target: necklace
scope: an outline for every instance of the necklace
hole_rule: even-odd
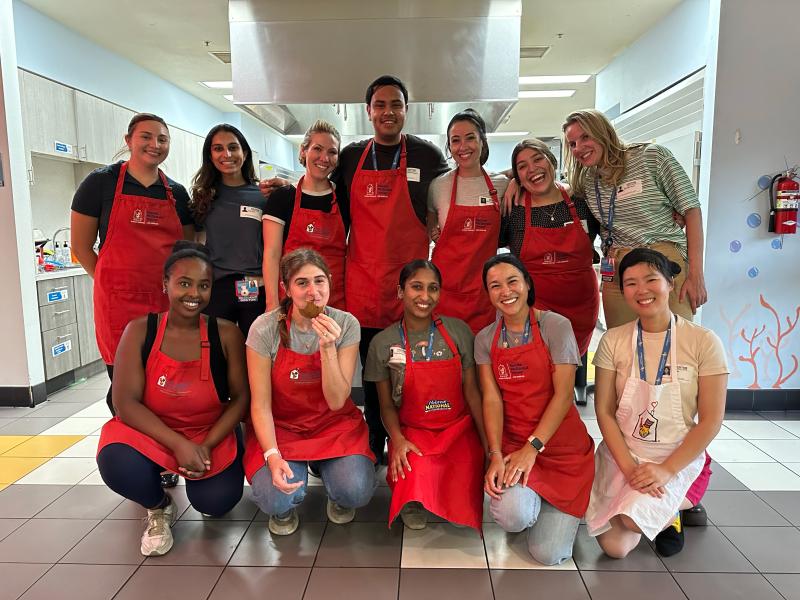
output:
[[[553,208],[552,212],[548,212],[546,208],[547,205],[543,205],[538,208],[541,208],[549,217],[551,222],[554,222],[555,220],[554,216],[557,210],[559,203],[559,202],[552,204]]]

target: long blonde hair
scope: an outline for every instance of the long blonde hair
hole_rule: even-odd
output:
[[[579,191],[583,189],[582,184],[585,176],[592,168],[600,171],[605,182],[616,185],[622,178],[625,167],[625,152],[629,147],[620,140],[613,126],[603,113],[592,109],[586,109],[573,112],[567,116],[562,126],[563,140],[563,163],[569,174],[570,184],[574,190]],[[573,155],[566,137],[566,128],[575,123],[579,124],[586,134],[600,144],[604,153],[596,167],[585,167],[578,162]]]

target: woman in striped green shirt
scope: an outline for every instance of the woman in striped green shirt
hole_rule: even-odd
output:
[[[625,144],[620,141],[612,125],[603,114],[595,110],[581,110],[568,115],[563,126],[565,148],[565,164],[570,175],[570,183],[577,194],[585,194],[589,207],[602,226],[604,259],[602,295],[606,326],[612,328],[633,320],[637,317],[626,304],[619,289],[616,272],[611,271],[631,249],[638,247],[654,248],[682,266],[682,272],[676,277],[674,290],[670,295],[670,309],[690,321],[697,308],[706,302],[707,296],[703,273],[703,234],[701,208],[696,194],[686,173],[668,149],[655,144]],[[673,219],[674,212],[682,216],[686,226],[685,231]]]

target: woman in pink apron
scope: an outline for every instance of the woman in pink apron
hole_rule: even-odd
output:
[[[365,366],[364,379],[377,382],[382,420],[389,434],[389,464],[387,480],[392,491],[389,519],[390,526],[399,513],[406,527],[420,530],[427,524],[425,509],[455,524],[469,526],[481,531],[483,495],[482,484],[485,445],[479,392],[475,376],[471,330],[463,320],[435,315],[441,288],[441,273],[431,261],[417,259],[405,265],[400,274],[398,293],[403,305],[403,318],[373,337]]]
[[[117,351],[113,399],[117,415],[103,426],[98,445],[97,461],[101,477],[111,489],[147,509],[147,523],[141,542],[141,553],[146,556],[164,555],[171,548],[173,540],[170,528],[177,516],[174,502],[161,488],[159,474],[163,469],[186,477],[186,492],[190,502],[199,512],[214,516],[224,515],[241,499],[243,487],[242,444],[237,442],[237,427],[246,411],[249,399],[244,358],[244,341],[240,330],[232,322],[204,317],[201,313],[209,301],[213,273],[207,250],[201,244],[179,241],[164,265],[163,285],[169,304],[168,312],[134,319],[125,329]]]
[[[263,270],[266,282],[267,310],[274,310],[283,294],[279,287],[279,262],[281,257],[300,247],[312,248],[321,255],[330,270],[332,283],[328,305],[344,311],[344,265],[346,249],[346,227],[342,208],[337,201],[335,189],[328,177],[337,164],[340,144],[340,134],[330,123],[320,120],[310,126],[300,146],[299,161],[307,170],[295,186],[289,185],[274,191],[270,194],[263,216],[263,237],[264,241]]]
[[[572,401],[575,369],[581,360],[569,321],[556,313],[534,308],[535,296],[533,281],[518,258],[508,253],[491,258],[483,267],[483,280],[491,301],[500,314],[497,322],[485,328],[475,338],[475,353],[483,399],[483,410],[490,461],[485,477],[485,491],[491,496],[490,513],[505,531],[516,532],[527,530],[528,549],[534,560],[547,565],[558,564],[570,558],[578,526],[587,506],[594,472],[593,443]]]
[[[595,402],[598,422],[604,438],[597,451],[595,479],[586,519],[589,535],[596,536],[606,555],[623,558],[638,545],[642,534],[655,542],[660,555],[671,556],[683,548],[683,530],[679,511],[695,505],[703,495],[710,475],[705,449],[719,431],[724,414],[728,370],[723,345],[714,333],[675,314],[670,309],[669,298],[679,266],[657,251],[640,247],[626,255],[619,265],[620,288],[628,305],[639,317],[636,321],[608,330],[601,341],[594,359],[597,372]]]
[[[331,273],[321,256],[312,249],[302,248],[283,256],[280,265],[282,286],[286,295],[279,308],[260,316],[251,327],[247,342],[247,360],[252,395],[251,418],[244,460],[246,476],[252,487],[254,500],[261,510],[270,516],[268,528],[273,535],[289,535],[299,527],[297,508],[303,501],[307,490],[309,466],[318,472],[327,493],[327,516],[332,523],[344,524],[353,520],[356,509],[369,503],[375,488],[374,457],[369,448],[367,427],[362,414],[350,397],[352,379],[356,368],[360,330],[358,322],[351,314],[326,305],[330,298]]]

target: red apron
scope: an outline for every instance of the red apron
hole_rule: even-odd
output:
[[[125,327],[131,320],[151,312],[164,312],[168,306],[167,296],[163,294],[163,266],[176,240],[183,238],[182,227],[175,208],[175,200],[164,173],[159,170],[159,175],[166,191],[167,201],[122,193],[128,162],[121,165],[105,239],[95,267],[93,300],[97,344],[105,364],[113,364],[118,343]]]
[[[500,214],[496,190],[486,172],[482,171],[492,199],[492,205],[474,206],[456,205],[458,174],[457,168],[453,178],[449,212],[443,229],[433,251],[432,260],[441,271],[443,276],[438,311],[442,314],[464,320],[475,333],[494,321],[496,312],[483,288],[482,277],[482,265],[497,252],[500,228]]]
[[[421,502],[426,509],[452,523],[470,526],[481,532],[483,495],[484,452],[470,413],[463,396],[461,359],[458,350],[439,319],[435,318],[435,325],[453,354],[453,359],[414,362],[406,333],[406,364],[402,400],[398,413],[403,435],[418,447],[423,456],[409,451],[407,458],[412,469],[396,482],[391,481],[387,473],[387,480],[392,492],[389,519],[390,526],[405,504],[412,501]],[[391,455],[392,443],[389,439],[389,451]]]
[[[288,461],[314,461],[353,455],[364,455],[374,462],[375,458],[369,447],[367,427],[361,412],[349,398],[338,412],[330,409],[323,394],[320,352],[308,355],[295,352],[280,344],[271,371],[271,407],[277,444],[283,458]],[[263,449],[256,438],[252,423],[248,423],[248,431],[244,462],[246,478],[250,481],[255,473],[264,466]],[[292,326],[287,317],[287,329]]]
[[[331,292],[328,305],[344,310],[345,306],[344,280],[345,270],[346,238],[345,230],[336,199],[335,191],[332,186],[333,197],[330,213],[316,210],[301,208],[303,175],[297,184],[294,205],[288,235],[283,247],[283,255],[301,247],[310,248],[318,252],[324,259],[332,274]]]
[[[141,402],[161,419],[166,426],[197,444],[202,444],[211,428],[217,423],[227,405],[221,402],[210,373],[210,348],[205,317],[200,317],[201,359],[192,361],[178,361],[160,351],[167,322],[167,314],[164,312],[145,370],[145,385]],[[172,451],[154,439],[122,422],[116,415],[102,427],[97,453],[108,444],[119,443],[126,444],[167,470],[178,473],[178,464]],[[211,452],[211,470],[200,478],[210,477],[219,473],[232,464],[237,454],[236,436],[232,430]]]
[[[491,347],[492,368],[503,399],[503,426],[502,449],[503,455],[519,450],[536,428],[554,393],[552,378],[553,367],[549,352],[541,336],[534,314],[531,309],[531,338],[528,344],[510,348],[497,348],[502,322],[497,325]],[[542,453],[538,455],[528,481],[528,486],[560,511],[578,517],[583,517],[589,501],[594,475],[594,443],[573,404],[564,419]]]
[[[374,141],[369,141],[359,161],[350,189],[351,225],[346,264],[346,294],[347,310],[357,318],[362,327],[382,329],[399,320],[402,314],[402,305],[397,296],[399,273],[404,265],[414,259],[427,259],[429,252],[429,242],[426,229],[413,210],[406,175],[407,164],[405,135],[403,135],[398,169],[374,171],[361,169]]]

